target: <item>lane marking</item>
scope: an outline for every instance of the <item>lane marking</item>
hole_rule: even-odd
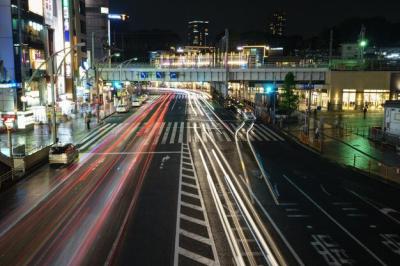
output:
[[[183,143],[184,131],[184,122],[181,122],[180,125],[180,129],[179,133],[178,142],[179,144]]]
[[[299,187],[289,178],[285,175],[282,176],[295,188],[306,198],[316,207],[327,217],[352,239],[369,254],[377,261],[382,265],[386,265],[386,263],[382,261],[379,257],[366,246],[357,238],[343,226],[324,209],[316,202],[306,193]]]
[[[171,127],[171,122],[168,122],[166,130],[165,130],[161,144],[166,144],[169,134]]]
[[[175,139],[177,131],[178,123],[176,122],[174,122],[174,124],[171,137],[170,140],[170,142],[168,143],[173,144],[175,141]]]

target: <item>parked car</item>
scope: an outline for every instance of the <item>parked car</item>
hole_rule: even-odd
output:
[[[128,105],[124,104],[121,104],[117,106],[116,111],[118,113],[127,113],[129,110]]]
[[[52,164],[63,164],[67,165],[79,158],[79,151],[73,144],[69,143],[70,144],[56,144],[51,147],[49,153],[49,163]]]
[[[253,112],[245,111],[244,113],[243,111],[243,116],[244,120],[249,121],[255,121],[256,119],[256,118]]]
[[[132,107],[140,107],[142,102],[138,99],[137,98],[133,98],[135,99],[132,99],[132,105],[131,103]]]

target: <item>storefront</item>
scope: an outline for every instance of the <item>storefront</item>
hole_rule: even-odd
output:
[[[364,102],[367,107],[368,105],[368,109],[373,110],[382,110],[384,109],[384,105],[387,100],[390,100],[390,91],[388,90],[365,90],[364,93]]]

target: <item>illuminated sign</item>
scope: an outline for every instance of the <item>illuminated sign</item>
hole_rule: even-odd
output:
[[[165,73],[163,72],[156,72],[156,78],[159,79],[163,79],[165,77]]]
[[[177,79],[178,78],[178,74],[175,72],[171,72],[170,75],[170,79]]]
[[[101,14],[107,14],[108,16],[109,12],[109,8],[107,7],[101,7]]]
[[[44,14],[45,22],[48,25],[53,25],[53,0],[44,0],[43,5]]]
[[[70,23],[69,4],[69,0],[63,0],[63,5],[64,25],[64,34],[65,42],[64,47],[67,48],[71,47],[70,38]],[[65,74],[66,78],[71,78],[72,74],[72,63],[71,58],[72,57],[68,56],[65,59],[65,64],[66,68],[65,69],[66,73]]]
[[[43,16],[43,0],[28,0],[28,3],[29,11],[39,15],[42,16]]]
[[[140,72],[140,78],[143,79],[147,79],[149,76],[148,72]]]
[[[22,86],[22,84],[20,83],[6,83],[4,84],[0,83],[0,89],[4,89],[17,88]]]

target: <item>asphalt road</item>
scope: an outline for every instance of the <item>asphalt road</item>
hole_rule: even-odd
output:
[[[256,155],[266,171],[267,180],[260,179],[260,170],[247,143],[241,142],[240,147],[249,176],[252,190],[254,194],[254,203],[260,216],[268,227],[279,248],[289,264],[320,265],[398,265],[400,261],[400,205],[398,200],[399,188],[367,177],[323,160],[317,155],[297,145],[280,133],[275,131],[284,141],[256,141],[252,142]],[[226,120],[234,120],[238,115],[218,110]],[[235,156],[233,151],[225,144],[221,146],[227,156]],[[237,174],[241,171],[240,167],[236,167]],[[249,122],[244,127],[249,128]],[[270,183],[269,190],[266,181]]]
[[[249,122],[243,124],[240,116],[210,104],[203,95],[176,90],[166,92],[144,106],[127,114],[113,115],[81,141],[82,152],[80,160],[69,167],[40,167],[30,177],[0,195],[0,265],[41,264],[65,265],[70,264],[95,265],[99,264],[130,265],[232,265],[236,264],[255,265],[281,264],[296,265],[398,265],[400,260],[400,218],[398,196],[399,189],[321,160],[318,156],[292,142],[279,132],[257,122],[247,135],[257,157],[250,148],[246,132],[253,124]],[[264,177],[256,159],[266,173]]]

